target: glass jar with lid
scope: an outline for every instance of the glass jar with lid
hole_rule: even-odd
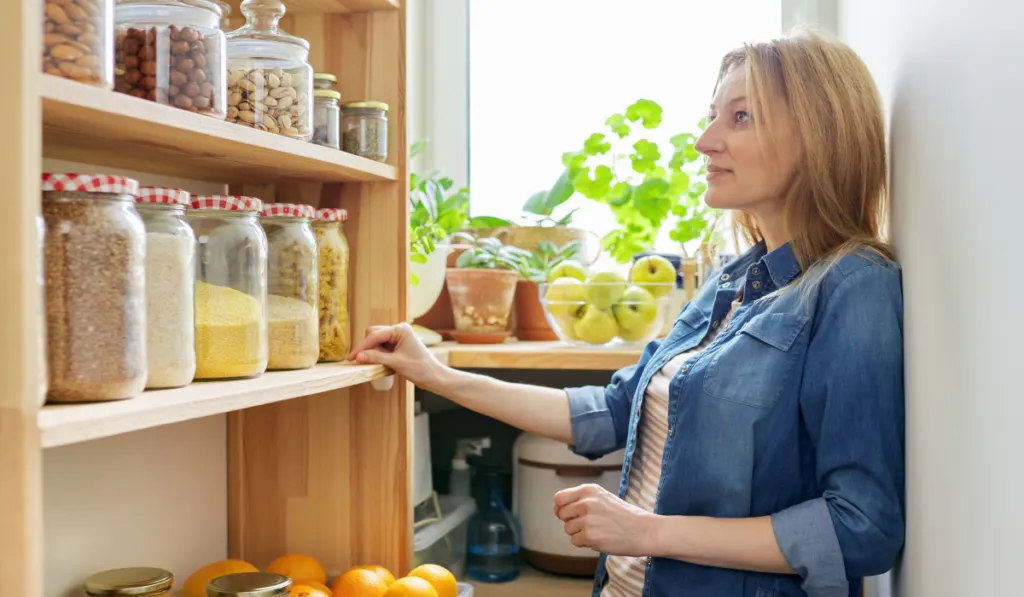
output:
[[[266,572],[248,572],[225,575],[216,578],[209,582],[206,588],[208,597],[284,597],[290,594],[292,582],[290,578],[278,574]]]
[[[157,187],[142,187],[138,191],[136,208],[142,218],[146,231],[146,295],[148,376],[146,387],[150,389],[182,387],[192,382],[196,370],[194,312],[194,270],[195,238],[192,229],[185,221],[185,209],[190,203],[190,193],[181,189]]]
[[[175,578],[169,571],[158,568],[139,567],[117,569],[104,571],[88,577],[84,583],[84,589],[87,597],[157,597],[169,595]]]
[[[111,25],[114,8],[114,0],[44,0],[44,29],[42,55],[42,71],[48,74],[70,79],[106,89],[112,88],[114,83],[112,34]]]
[[[315,144],[335,149],[340,149],[340,112],[339,103],[341,96],[339,92],[327,89],[315,89],[313,93],[314,97],[314,129],[312,141]]]
[[[42,198],[45,227],[44,255],[47,350],[49,378],[48,399],[53,402],[104,401],[131,398],[143,391],[146,381],[145,250],[145,230],[134,206],[138,185],[136,180],[118,176],[45,173],[42,177]]]
[[[186,212],[186,219],[196,235],[195,314],[196,379],[222,379],[260,376],[267,367],[267,240],[258,219],[263,202],[256,198],[239,196],[201,195],[192,198],[192,209]]]
[[[328,90],[332,90],[335,86],[337,82],[337,78],[335,75],[327,73],[315,73],[314,76],[313,85],[314,89]]]
[[[347,102],[343,107],[342,131],[344,151],[373,160],[382,162],[387,160],[388,134],[388,105],[382,102],[372,101]]]
[[[319,306],[320,360],[331,362],[344,361],[349,349],[349,313],[348,292],[349,246],[343,227],[348,217],[346,209],[322,208],[317,210],[313,228],[317,240],[319,271]]]
[[[115,89],[122,93],[222,119],[226,113],[225,80],[226,63],[224,34],[219,25],[222,14],[219,6],[211,0],[119,0],[115,12]]]
[[[278,23],[285,12],[285,7],[280,0],[243,0],[240,9],[246,19],[246,24],[228,34],[228,120],[240,124],[306,141],[312,137],[312,68],[309,63],[309,42],[280,30]]]
[[[45,223],[43,217],[37,213],[36,220],[37,250],[37,283],[40,299],[37,312],[38,341],[37,354],[38,359],[37,366],[37,373],[39,386],[38,397],[38,405],[45,405],[48,380],[48,375],[46,361],[46,321],[45,298],[45,280],[44,276],[45,266],[44,256],[45,248]]]
[[[217,5],[221,8],[221,18],[219,24],[222,31],[226,31],[230,30],[230,16],[232,12],[232,8],[230,4],[224,0],[215,0]]]
[[[272,203],[263,205],[261,222],[268,239],[268,326],[269,355],[268,370],[302,369],[312,367],[318,361],[319,345],[317,300],[318,286],[317,245],[310,225],[315,212],[312,206],[284,203]]]

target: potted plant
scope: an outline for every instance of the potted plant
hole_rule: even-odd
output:
[[[521,258],[519,268],[520,275],[515,296],[515,317],[516,337],[525,341],[555,341],[559,339],[548,323],[539,295],[539,284],[547,282],[549,273],[557,266],[574,258],[580,252],[581,246],[579,242],[572,242],[560,248],[547,240],[539,243],[535,250],[526,252]]]
[[[496,238],[481,238],[459,255],[455,267],[447,269],[446,280],[451,299],[455,331],[452,335],[455,340],[462,343],[482,344],[501,343],[510,335],[509,320],[518,279],[520,264],[525,255],[522,250],[504,245]]]

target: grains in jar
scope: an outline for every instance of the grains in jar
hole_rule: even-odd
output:
[[[268,238],[268,301],[269,369],[298,369],[312,367],[317,361],[319,350],[317,311],[318,274],[316,241],[310,226],[314,211],[311,206],[285,203],[272,203],[263,205],[261,223]]]
[[[133,204],[138,182],[124,177],[45,173],[42,177],[43,214],[46,227],[44,258],[49,382],[48,399],[55,402],[76,402],[127,399],[141,393],[146,383],[145,230]]]
[[[349,218],[345,209],[324,208],[317,210],[313,229],[317,239],[319,270],[319,309],[320,361],[343,361],[349,349],[349,315],[348,292],[349,247],[342,225]]]

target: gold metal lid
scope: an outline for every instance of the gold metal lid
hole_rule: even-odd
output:
[[[314,97],[322,97],[333,98],[340,101],[341,95],[339,92],[333,90],[321,89],[315,89],[313,92]]]
[[[173,584],[173,575],[168,571],[157,568],[139,567],[117,569],[100,572],[86,579],[84,586],[87,595],[95,597],[120,597],[146,595],[168,592]]]
[[[225,575],[214,579],[207,585],[207,597],[279,597],[289,594],[292,583],[291,579],[285,576],[266,572],[250,572]]]
[[[314,73],[314,80],[323,80],[333,82],[337,82],[337,78],[335,75],[328,73]]]
[[[355,102],[349,102],[344,104],[343,107],[348,109],[351,108],[355,109],[362,108],[373,108],[388,111],[389,108],[387,103],[375,101],[357,101]]]

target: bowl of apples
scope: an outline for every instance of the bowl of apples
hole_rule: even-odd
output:
[[[636,260],[627,278],[615,272],[605,271],[590,274],[577,262],[564,262],[552,270],[546,284],[541,285],[540,298],[548,323],[562,341],[570,345],[590,348],[629,349],[641,348],[659,335],[666,318],[676,316],[669,313],[669,295],[675,286],[676,270],[668,260],[658,256],[649,256]]]

